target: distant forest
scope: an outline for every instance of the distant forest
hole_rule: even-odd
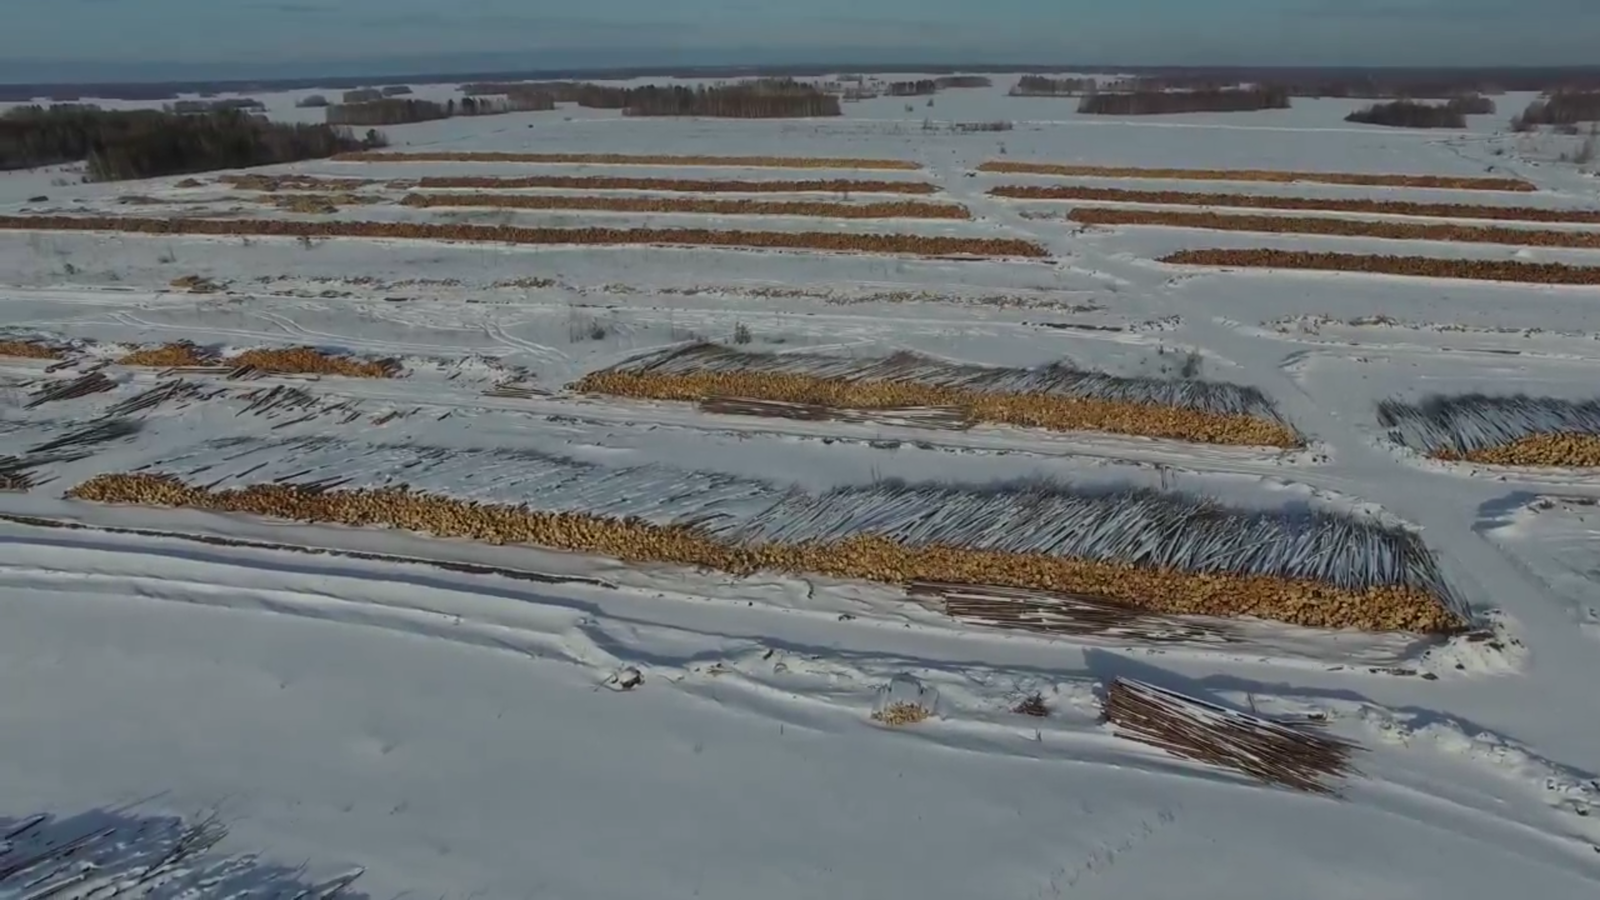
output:
[[[1350,122],[1409,128],[1442,128],[1461,129],[1467,127],[1466,115],[1489,114],[1495,112],[1495,105],[1488,97],[1457,97],[1441,104],[1429,104],[1406,100],[1370,105],[1347,115],[1345,120]]]
[[[393,97],[327,106],[324,119],[330,125],[353,126],[393,125],[436,120],[460,116],[497,115],[514,112],[551,110],[555,108],[553,99],[549,94],[521,93],[503,97],[466,97],[458,102],[452,99],[442,103],[418,99]]]
[[[808,85],[785,79],[763,79],[726,86],[696,87],[651,85],[627,90],[622,114],[634,116],[696,116],[742,118],[779,118],[840,116],[841,110],[839,98]]]
[[[88,181],[106,181],[154,177],[265,165],[328,157],[343,152],[385,145],[383,135],[371,130],[360,140],[348,130],[327,125],[272,123],[239,110],[227,109],[188,115],[156,110],[110,111],[79,105],[17,107],[0,116],[0,171],[85,161]]]
[[[890,82],[886,87],[886,93],[890,96],[917,96],[934,94],[940,89],[935,79],[923,79],[914,81],[902,81]]]
[[[462,90],[469,93],[503,95],[511,98],[532,93],[547,94],[557,102],[568,102],[591,108],[621,110],[625,116],[691,116],[745,118],[818,117],[841,115],[838,98],[809,85],[789,79],[754,79],[723,85],[690,87],[681,85],[651,85],[627,87],[576,82],[480,82],[463,84]]]
[[[1228,112],[1288,108],[1290,104],[1288,91],[1277,87],[1239,89],[1212,89],[1181,91],[1142,91],[1110,93],[1104,92],[1084,94],[1077,109],[1080,114],[1097,115],[1145,115],[1199,112]]]
[[[1038,75],[1023,75],[1008,93],[1013,96],[1057,96],[1070,97],[1092,92],[1096,89],[1096,80],[1091,77],[1082,78],[1072,77],[1056,78]]]
[[[541,94],[550,96],[555,102],[574,103],[584,107],[606,109],[622,109],[627,103],[629,89],[615,86],[607,86],[578,82],[475,82],[461,85],[462,92],[471,95],[504,95],[509,97],[523,95]]]
[[[1520,114],[1513,119],[1512,125],[1515,130],[1529,130],[1540,125],[1574,126],[1582,122],[1600,121],[1600,91],[1560,91],[1533,102]]]
[[[1245,83],[1289,85],[1291,96],[1333,96],[1381,99],[1404,97],[1446,97],[1469,92],[1492,94],[1516,91],[1600,91],[1600,66],[1435,68],[1090,66],[1056,65],[1000,65],[983,63],[874,65],[869,59],[844,64],[753,66],[662,66],[601,69],[564,69],[485,72],[413,73],[333,77],[311,74],[305,77],[249,80],[225,79],[154,82],[42,83],[0,85],[0,102],[30,102],[43,97],[62,103],[89,98],[151,101],[176,100],[180,94],[255,93],[308,90],[333,91],[379,84],[424,84],[582,80],[601,81],[681,77],[685,78],[828,77],[840,72],[907,73],[971,73],[1048,75],[1061,72],[1158,78],[1175,87],[1193,88]]]

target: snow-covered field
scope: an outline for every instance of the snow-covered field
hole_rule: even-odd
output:
[[[843,119],[782,122],[639,120],[575,108],[390,128],[395,150],[806,155],[914,159],[919,172],[318,161],[268,171],[375,180],[334,214],[286,212],[211,177],[84,186],[51,172],[0,175],[0,214],[43,212],[945,234],[1038,240],[1051,259],[975,261],[817,252],[0,231],[0,340],[48,341],[64,360],[0,357],[0,472],[26,461],[30,486],[0,496],[0,897],[107,895],[106,877],[144,878],[168,896],[211,879],[236,891],[468,898],[1165,897],[1195,898],[1588,898],[1600,891],[1600,549],[1595,471],[1441,463],[1398,445],[1374,416],[1381,399],[1519,391],[1583,402],[1600,394],[1600,289],[1353,275],[1180,269],[1151,261],[1176,248],[1258,246],[1600,264],[1600,252],[1138,227],[1082,230],[985,194],[992,185],[1067,181],[974,172],[982,160],[1526,177],[1534,194],[1264,184],[1225,186],[1095,178],[1100,186],[1596,209],[1600,187],[1571,167],[1530,159],[1488,122],[1443,135],[1345,125],[1350,101],[1305,101],[1273,113],[1098,121],[1074,116],[1072,100],[1009,98],[997,87],[850,104]],[[897,584],[775,571],[746,575],[416,534],[202,511],[93,504],[63,496],[97,474],[167,472],[194,484],[396,485],[467,500],[656,520],[756,516],[782,498],[905,480],[987,488],[1045,478],[1089,494],[1135,489],[1211,498],[1246,511],[1333,515],[1415,529],[1472,617],[1472,631],[1441,637],[1310,628],[1254,619],[1173,618],[1161,626],[1043,631],[976,624]],[[1306,440],[1287,450],[987,424],[936,430],[912,418],[794,419],[707,412],[687,403],[575,394],[568,384],[637,355],[698,341],[865,359],[909,351],[943,362],[1026,368],[1062,362],[1124,378],[1197,378],[1259,389]],[[524,174],[755,179],[863,178],[927,181],[974,216],[956,222],[402,207],[396,178]],[[1128,678],[1274,720],[1305,721],[1361,746],[1332,796],[1307,795],[1135,742],[1100,716],[1107,686]],[[188,340],[217,355],[302,345],[401,363],[399,379],[171,372],[116,364],[129,349]],[[897,728],[873,719],[911,678],[933,715]],[[96,834],[93,873],[53,857],[15,865],[50,842]],[[203,854],[160,865],[184,831],[170,816],[212,825]],[[960,135],[921,130],[939,121],[1014,120],[1014,132]],[[38,391],[98,372],[110,381],[82,397],[49,399]],[[191,387],[149,407],[127,402],[181,377]],[[988,531],[1045,530],[1024,511]],[[886,197],[760,194],[761,199],[864,201]],[[111,422],[118,426],[65,449],[50,444]],[[208,294],[173,287],[185,275],[212,281]],[[274,116],[295,112],[286,95],[265,98]],[[1035,695],[1049,715],[1019,713]]]

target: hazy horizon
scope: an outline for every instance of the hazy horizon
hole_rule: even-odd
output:
[[[1592,36],[1600,33],[1600,3],[1585,0],[1293,0],[1227,0],[1203,6],[1178,0],[1129,0],[1111,7],[1072,0],[992,0],[982,5],[942,0],[864,5],[844,0],[816,0],[800,8],[743,0],[685,0],[670,8],[635,0],[619,0],[592,11],[540,12],[548,3],[511,0],[461,0],[447,7],[429,0],[138,0],[13,0],[7,28],[0,36],[0,82],[215,80],[549,69],[854,63],[907,64],[1347,66],[1381,67],[1586,65],[1594,61]]]

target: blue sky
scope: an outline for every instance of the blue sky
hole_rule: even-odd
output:
[[[395,67],[489,68],[645,65],[701,59],[708,63],[858,60],[1166,64],[1432,65],[1594,63],[1600,28],[1600,0],[955,0],[595,0],[586,4],[545,0],[0,0],[0,80],[60,78],[64,67],[91,77],[89,69],[225,77],[230,72],[306,74],[309,67],[347,72]]]

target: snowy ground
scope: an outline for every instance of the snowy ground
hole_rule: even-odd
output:
[[[1575,170],[1519,156],[1512,138],[1345,127],[1346,101],[1297,101],[1293,111],[1138,122],[1075,119],[1070,100],[1004,98],[997,88],[853,104],[846,119],[820,122],[643,121],[571,110],[393,128],[396,148],[898,157],[927,164],[916,173],[314,162],[283,171],[380,179],[369,192],[398,199],[381,181],[435,174],[581,173],[729,179],[852,177],[930,180],[977,218],[957,223],[517,212],[519,224],[653,224],[971,234],[1039,239],[1054,259],[1008,262],[669,248],[514,248],[405,241],[222,239],[0,231],[0,319],[8,336],[76,341],[86,358],[67,373],[40,361],[0,358],[0,455],[23,453],[161,382],[158,371],[108,367],[114,390],[26,408],[35,380],[72,377],[131,346],[186,339],[225,351],[304,344],[403,361],[397,380],[190,377],[217,398],[161,406],[131,435],[46,466],[32,491],[0,493],[0,836],[29,815],[219,815],[231,830],[216,851],[262,855],[261,889],[283,889],[276,865],[318,884],[359,869],[367,896],[623,898],[1030,897],[1591,898],[1600,886],[1600,702],[1592,688],[1600,663],[1594,472],[1443,465],[1394,446],[1372,415],[1378,399],[1475,390],[1593,398],[1600,359],[1600,290],[1321,274],[1179,270],[1149,260],[1181,246],[1275,246],[1600,263],[1600,253],[1149,228],[1091,230],[1018,215],[1035,206],[985,197],[989,185],[1049,179],[967,174],[1004,144],[1008,158],[1115,164],[1526,176],[1542,190],[1526,196],[1257,184],[1240,191],[1596,208],[1600,192]],[[1451,582],[1493,633],[1432,641],[1231,621],[1222,639],[1155,645],[1113,635],[1055,637],[961,624],[885,585],[774,575],[743,578],[519,548],[186,512],[102,507],[61,498],[91,475],[146,467],[218,481],[404,478],[421,489],[501,502],[528,498],[535,459],[554,454],[607,470],[652,463],[815,490],[894,477],[984,484],[1041,475],[1085,485],[1175,488],[1255,508],[1356,510],[1417,526]],[[1200,376],[1262,388],[1310,442],[1291,452],[986,426],[960,431],[702,414],[689,405],[578,398],[565,384],[635,354],[696,339],[733,340],[751,350],[878,356],[903,349],[961,362],[1025,366],[1061,360],[1122,375],[1171,375],[1197,355]],[[1317,715],[1364,748],[1335,798],[1308,797],[1130,743],[1099,722],[1099,693],[1120,675],[1271,716]],[[240,207],[245,215],[286,215],[219,184],[50,185],[51,172],[0,176],[0,211],[55,209],[149,216]],[[896,730],[870,720],[881,687],[905,673],[938,693],[934,719]],[[1017,120],[1003,135],[923,135],[920,120],[936,111],[942,120]],[[255,414],[242,390],[300,387],[312,404]],[[448,221],[449,210],[347,205],[339,217]],[[591,508],[622,509],[639,498],[598,476]],[[215,294],[185,294],[168,283],[190,274],[224,283]],[[1045,719],[1012,712],[1035,692],[1053,708]],[[537,389],[532,396],[485,396],[500,381]],[[630,669],[645,679],[630,691],[604,689]],[[1096,184],[1165,190],[1165,183],[1099,179]]]

